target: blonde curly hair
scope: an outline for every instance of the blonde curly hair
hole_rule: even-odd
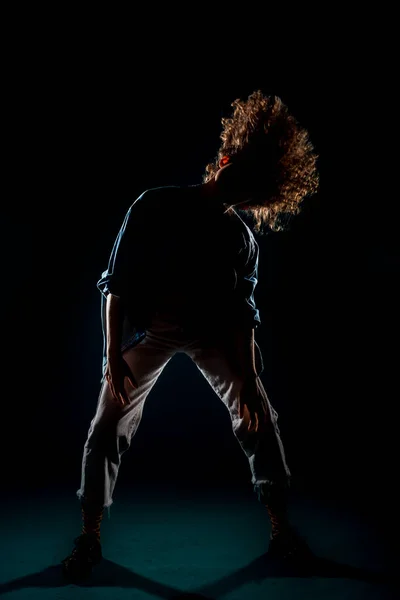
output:
[[[316,163],[318,158],[307,132],[289,112],[287,107],[278,96],[266,96],[258,89],[248,96],[247,100],[236,99],[231,105],[234,109],[231,117],[222,119],[223,130],[220,136],[222,142],[215,160],[207,165],[203,181],[205,183],[211,180],[220,168],[220,160],[227,156],[232,163],[236,162],[247,165],[251,176],[250,186],[253,191],[245,210],[253,219],[255,232],[262,234],[265,225],[275,232],[284,228],[285,217],[297,214],[304,198],[317,192],[319,184],[319,177]]]

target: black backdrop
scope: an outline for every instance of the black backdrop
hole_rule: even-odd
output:
[[[396,452],[398,284],[399,271],[397,229],[392,196],[377,179],[384,152],[376,119],[371,117],[371,75],[360,62],[354,75],[355,59],[329,52],[317,61],[319,47],[314,47],[315,65],[307,66],[306,56],[271,67],[267,60],[248,68],[224,54],[226,64],[182,52],[141,56],[132,59],[90,48],[89,41],[85,47],[42,48],[32,55],[26,50],[11,77],[9,124],[11,128],[7,158],[8,185],[1,215],[2,273],[2,473],[4,485],[26,484],[34,488],[71,480],[71,494],[78,485],[82,447],[97,400],[101,370],[100,294],[95,287],[128,206],[143,190],[160,185],[199,183],[206,163],[214,157],[219,144],[220,118],[229,114],[230,102],[257,89],[279,95],[309,132],[320,156],[321,187],[318,195],[308,201],[288,233],[258,238],[260,249],[259,282],[255,295],[263,323],[256,335],[264,357],[263,382],[279,415],[291,470],[306,487],[331,490],[346,498],[375,497],[393,492]],[[247,464],[231,434],[228,415],[189,359],[180,355],[169,364],[149,398],[141,427],[124,461],[120,478],[174,481],[248,481]],[[374,80],[374,100],[379,96],[379,81]]]

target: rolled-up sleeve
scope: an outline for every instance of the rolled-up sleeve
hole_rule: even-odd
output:
[[[107,270],[104,271],[100,279],[97,283],[97,287],[105,297],[110,293],[119,297],[124,297],[128,295],[135,276],[135,271],[140,265],[140,246],[144,228],[143,193],[130,207],[125,216],[123,223],[115,240],[109,260]]]

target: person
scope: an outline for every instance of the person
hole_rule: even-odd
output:
[[[274,557],[305,556],[309,549],[289,521],[287,514],[287,497],[291,478],[277,422],[278,415],[270,403],[260,377],[263,367],[262,353],[255,339],[255,331],[261,323],[260,312],[256,306],[254,293],[258,280],[259,247],[255,235],[283,229],[288,216],[298,214],[304,199],[318,190],[317,156],[307,130],[301,126],[278,96],[266,96],[258,89],[244,99],[234,100],[231,117],[222,119],[221,144],[215,160],[207,166],[201,184],[152,188],[142,193],[129,208],[114,244],[108,266],[98,283],[102,301],[101,312],[104,339],[103,374],[96,412],[91,422],[82,457],[81,485],[76,494],[81,502],[83,525],[71,554],[62,561],[64,573],[71,580],[87,577],[102,557],[100,526],[104,509],[110,507],[121,461],[139,427],[145,400],[167,364],[177,352],[183,352],[191,358],[230,413],[234,435],[247,456],[257,499],[266,506],[272,524],[268,552]]]

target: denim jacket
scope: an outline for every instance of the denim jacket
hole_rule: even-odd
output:
[[[147,232],[160,210],[160,202],[173,201],[184,187],[170,186],[147,190],[138,197],[128,210],[113,246],[107,269],[102,274],[97,286],[101,293],[101,317],[103,336],[103,377],[107,363],[106,350],[106,299],[109,292],[122,298],[125,304],[130,310],[125,311],[122,335],[122,351],[135,346],[146,336],[146,328],[151,324],[152,306],[148,296],[138,301],[139,291],[148,287],[150,276],[153,272],[155,263],[159,261],[160,253],[164,253],[170,239],[176,239],[176,235],[163,239],[161,248],[147,263],[144,248],[158,246],[158,238],[154,237],[153,242],[149,242]],[[259,312],[255,305],[254,292],[258,279],[258,264],[259,250],[258,245],[251,231],[238,214],[234,212],[234,222],[228,226],[235,231],[233,257],[229,254],[231,247],[226,248],[230,263],[220,269],[227,275],[221,288],[227,291],[227,298],[232,305],[233,315],[236,320],[256,329],[261,322]],[[211,327],[217,323],[221,309],[221,298],[216,293],[215,302],[210,300],[212,311],[216,316],[210,314]],[[255,344],[256,361],[258,373],[263,370],[261,353],[257,344]],[[182,255],[188,252],[186,246],[182,248]],[[163,227],[167,228],[165,212]],[[222,278],[218,275],[218,281]]]

